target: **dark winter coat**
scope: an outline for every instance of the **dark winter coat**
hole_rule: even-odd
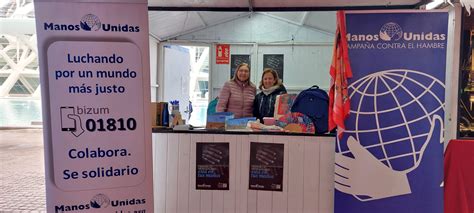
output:
[[[263,117],[273,117],[274,115],[275,104],[276,96],[281,94],[285,94],[287,93],[286,88],[282,85],[281,85],[271,93],[267,95],[262,92],[258,93],[255,97],[253,111],[253,115],[263,123]]]

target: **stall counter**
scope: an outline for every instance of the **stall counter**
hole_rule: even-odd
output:
[[[333,212],[334,194],[334,159],[335,135],[317,135],[262,132],[237,132],[200,130],[180,131],[153,129],[154,205],[155,203],[155,212],[263,212]],[[251,142],[255,142],[275,144],[283,144],[284,150],[282,191],[249,190],[250,150]],[[229,143],[229,185],[228,190],[196,190],[196,144],[201,142]]]

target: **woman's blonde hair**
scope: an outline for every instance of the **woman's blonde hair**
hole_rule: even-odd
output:
[[[247,81],[251,82],[250,81],[250,77],[251,71],[250,73],[250,68],[249,64],[245,63],[241,63],[236,69],[234,73],[234,75],[232,79],[232,80],[236,81],[234,80],[238,80],[237,75],[239,69],[243,66],[247,66],[247,67],[249,70],[249,77]]]
[[[263,88],[263,79],[265,74],[270,73],[272,74],[275,80],[275,84],[274,82],[273,86],[280,84],[281,84],[281,79],[279,79],[278,73],[272,69],[270,68],[265,68],[262,74],[261,80],[259,85],[259,89],[262,90]]]

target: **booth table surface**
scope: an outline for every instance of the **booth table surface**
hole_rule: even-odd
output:
[[[299,136],[231,133],[227,132],[217,133],[204,133],[180,132],[176,133],[153,131],[153,148],[154,188],[155,212],[170,213],[198,212],[205,213],[216,212],[220,213],[231,212],[260,212],[264,213],[333,212],[334,198],[334,154],[335,138],[320,136]],[[250,142],[275,143],[284,145],[283,192],[249,190],[249,166]],[[197,142],[222,142],[229,143],[229,178],[229,190],[196,190],[196,146]]]
[[[445,155],[444,163],[445,185],[445,195],[444,208],[446,213],[474,213],[474,140],[453,140],[449,142]]]

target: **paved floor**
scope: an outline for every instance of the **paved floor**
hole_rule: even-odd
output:
[[[46,206],[45,192],[44,161],[42,129],[21,129],[17,130],[0,130],[0,212],[45,212]]]

